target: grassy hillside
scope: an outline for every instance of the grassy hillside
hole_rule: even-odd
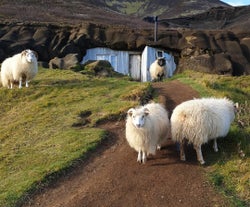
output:
[[[34,81],[30,84],[30,88],[8,90],[0,87],[0,124],[0,206],[15,206],[16,202],[22,200],[26,194],[47,182],[74,164],[78,159],[83,159],[87,151],[94,150],[100,141],[106,138],[106,132],[96,127],[101,120],[123,119],[127,109],[139,103],[140,98],[151,92],[150,84],[130,81],[127,77],[96,78],[65,70],[51,70],[39,68],[39,72]],[[226,96],[240,103],[241,109],[226,139],[218,140],[219,153],[214,153],[209,145],[204,145],[204,156],[208,165],[204,168],[212,182],[229,197],[233,199],[235,206],[247,206],[246,202],[249,202],[250,188],[250,142],[250,115],[249,103],[250,97],[250,76],[230,77],[203,74],[188,71],[173,78],[190,85],[203,96]],[[238,127],[241,122],[242,126]]]
[[[161,16],[164,18],[169,18],[192,15],[204,12],[208,10],[213,7],[223,6],[227,7],[228,5],[220,1],[201,0],[197,1],[193,1],[175,0],[176,1],[167,0],[163,1],[159,0],[143,0],[145,1],[139,0],[135,1],[129,0],[105,0],[106,7],[112,10],[123,14],[139,16],[139,17],[152,16]],[[101,1],[100,4],[101,6],[103,1]]]
[[[14,204],[29,191],[36,187],[41,181],[45,183],[49,176],[70,166],[79,158],[83,158],[85,153],[90,150],[93,150],[100,141],[105,138],[106,134],[103,130],[94,127],[100,120],[107,119],[122,118],[125,114],[128,108],[138,104],[139,97],[143,96],[143,92],[148,89],[148,84],[142,84],[138,82],[131,82],[126,78],[97,78],[85,76],[71,71],[51,70],[39,69],[39,73],[35,80],[30,84],[30,88],[15,89],[11,90],[0,88],[0,97],[1,101],[0,110],[0,179],[0,206],[15,206]]]

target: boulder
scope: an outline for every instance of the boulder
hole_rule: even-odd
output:
[[[208,54],[200,54],[202,55],[198,55],[189,57],[184,57],[180,59],[178,68],[178,72],[185,71],[183,70],[188,69],[193,70],[201,72],[228,75],[232,75],[233,73],[233,66],[231,61],[230,60],[230,56],[225,54],[216,54],[212,56]]]
[[[232,75],[233,73],[233,66],[231,61],[230,60],[230,56],[225,54],[215,54],[213,57],[213,71],[215,71],[215,73],[219,74],[223,74]]]
[[[49,68],[52,69],[63,69],[63,62],[62,58],[55,57],[49,61]]]
[[[72,69],[72,70],[76,69],[80,66],[77,56],[77,54],[70,54],[66,55],[66,56],[62,58],[56,57],[50,60],[49,63],[49,68],[52,69]]]

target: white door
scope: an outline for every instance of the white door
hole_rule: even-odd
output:
[[[139,55],[129,55],[129,72],[131,77],[135,80],[140,80],[141,78],[141,56]]]

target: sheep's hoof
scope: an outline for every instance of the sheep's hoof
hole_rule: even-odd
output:
[[[180,159],[182,161],[186,161],[185,155],[183,156],[181,156]]]
[[[141,164],[145,164],[146,162],[146,160],[137,160],[137,162]]]
[[[137,159],[137,163],[138,162],[142,164],[145,164],[147,160],[147,158],[140,158],[142,159]]]
[[[206,161],[202,160],[200,161],[199,161],[201,165],[204,165],[206,163],[204,162]]]
[[[143,158],[137,158],[137,162],[140,163],[144,163],[144,162]]]

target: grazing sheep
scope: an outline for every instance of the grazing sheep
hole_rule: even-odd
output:
[[[234,119],[236,110],[233,102],[225,98],[201,98],[187,101],[182,103],[176,107],[173,111],[171,118],[171,129],[172,139],[180,143],[180,159],[185,161],[184,143],[186,139],[190,143],[192,143],[196,151],[198,161],[202,164],[206,163],[203,158],[201,149],[201,145],[208,142],[210,140],[214,139],[214,144],[213,149],[217,152],[218,150],[216,138],[221,137],[225,137],[229,130],[230,126]]]
[[[159,58],[156,60],[151,64],[149,69],[151,77],[151,81],[162,81],[164,77],[167,77],[167,73],[166,62],[165,58]]]
[[[28,87],[28,84],[30,80],[34,78],[38,71],[37,57],[37,53],[36,52],[29,49],[27,49],[15,55],[4,60],[1,66],[1,77],[2,85],[5,87],[11,88],[12,90],[14,82],[19,82],[19,88],[23,87],[22,86],[22,81],[26,81],[26,87]]]
[[[167,140],[169,131],[170,133],[170,125],[168,115],[168,113],[161,104],[155,103],[149,103],[147,105],[129,109],[127,113],[126,126],[126,138],[130,147],[134,148],[138,153],[137,161],[140,162],[145,163],[147,159],[147,155],[152,154],[154,155],[156,150],[163,142]]]

